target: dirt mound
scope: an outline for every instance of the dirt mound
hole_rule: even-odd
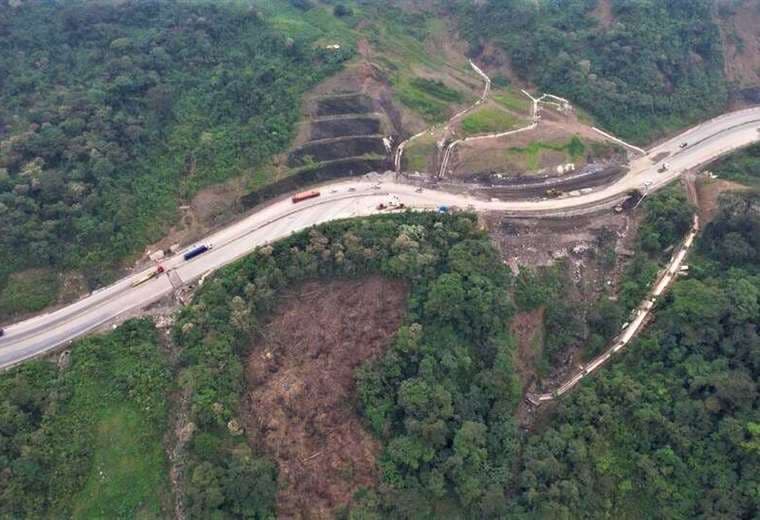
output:
[[[295,150],[289,156],[288,162],[290,166],[299,166],[305,164],[308,159],[318,162],[334,160],[349,157],[360,157],[368,154],[385,155],[387,152],[381,136],[359,136],[310,142]]]
[[[252,349],[247,366],[248,393],[244,403],[244,414],[251,442],[263,449],[277,461],[279,470],[278,518],[331,518],[335,509],[348,503],[358,487],[375,485],[377,475],[375,461],[380,445],[362,426],[355,412],[354,370],[367,360],[377,357],[389,344],[403,319],[407,289],[403,282],[373,277],[359,281],[309,282],[284,297],[276,314],[264,331],[262,340]]]
[[[349,136],[364,135],[375,135],[381,133],[381,122],[378,118],[368,117],[342,117],[342,118],[313,121],[311,124],[311,140],[317,140]]]

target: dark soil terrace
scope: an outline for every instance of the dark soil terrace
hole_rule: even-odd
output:
[[[385,155],[387,152],[381,136],[359,136],[310,142],[295,150],[289,155],[288,164],[292,167],[304,164],[304,159],[308,157],[317,162],[327,161],[350,157],[362,156],[368,154]]]
[[[285,295],[275,315],[265,329],[260,340],[251,350],[246,369],[248,392],[242,407],[250,441],[274,458],[279,468],[278,518],[332,518],[336,508],[346,505],[360,487],[375,486],[378,474],[375,462],[380,449],[378,441],[364,429],[356,412],[354,370],[366,361],[377,357],[387,348],[401,323],[406,309],[407,286],[404,282],[372,277],[361,280],[323,282],[309,282]]]
[[[360,93],[332,96],[319,99],[316,102],[316,115],[321,116],[333,115],[369,113],[374,111],[374,104],[372,98]]]
[[[358,116],[356,117],[342,117],[334,119],[327,119],[312,121],[310,134],[311,140],[317,140],[341,137],[363,135],[376,135],[381,133],[381,121],[378,117],[364,116]]]

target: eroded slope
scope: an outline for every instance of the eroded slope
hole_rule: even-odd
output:
[[[279,475],[278,516],[283,517],[327,518],[336,507],[346,504],[358,488],[375,486],[377,474],[375,460],[380,448],[379,442],[364,429],[354,410],[354,369],[383,352],[401,323],[404,313],[407,290],[404,282],[373,277],[356,281],[308,282],[287,295],[248,358],[246,372],[249,389],[244,404],[249,439],[277,460]]]

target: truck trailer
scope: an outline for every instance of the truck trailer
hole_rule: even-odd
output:
[[[189,260],[198,256],[208,251],[211,247],[210,245],[204,244],[195,247],[190,250],[183,255],[184,260]]]
[[[297,203],[302,201],[320,196],[320,192],[315,190],[308,191],[302,192],[295,194],[292,198],[292,203]]]

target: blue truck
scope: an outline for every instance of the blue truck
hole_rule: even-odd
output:
[[[211,247],[210,245],[204,244],[195,247],[185,253],[183,257],[186,261],[196,257],[208,251]]]

